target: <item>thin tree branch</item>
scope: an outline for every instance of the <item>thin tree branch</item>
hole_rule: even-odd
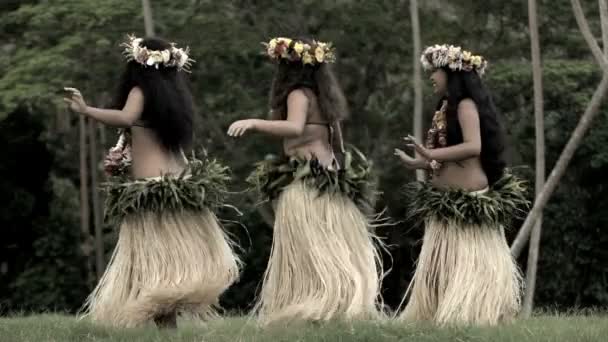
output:
[[[413,52],[413,67],[414,73],[413,77],[414,99],[414,116],[413,120],[414,128],[414,135],[418,141],[423,141],[422,106],[422,86],[421,69],[419,60],[421,53],[420,22],[419,21],[418,4],[417,0],[410,0],[410,11],[412,26]],[[416,177],[418,181],[424,181],[424,170],[416,170]]]
[[[600,16],[602,36],[602,44],[604,55],[608,57],[608,0],[598,0],[599,4]]]
[[[542,73],[542,69],[540,48],[537,15],[537,7],[536,0],[528,0],[529,28],[530,34],[532,65],[533,74],[534,94],[535,137],[536,143],[536,170],[535,193],[537,197],[542,190],[545,180],[545,150],[543,98]],[[531,234],[526,275],[526,283],[522,314],[523,318],[529,318],[532,313],[537,271],[538,260],[542,227],[542,212],[538,218]]]
[[[608,60],[603,54],[597,43],[595,38],[590,30],[588,22],[585,16],[579,0],[571,0],[572,7],[574,12],[577,23],[581,32],[593,54],[597,62],[605,73],[608,73]]]
[[[537,197],[533,207],[526,219],[516,238],[511,247],[511,251],[514,257],[519,256],[528,239],[531,230],[542,211],[558,184],[575,152],[589,128],[595,116],[598,114],[600,106],[606,95],[608,88],[608,73],[605,73],[603,78],[595,92],[590,102],[568,142],[562,152],[546,183],[541,192]]]
[[[574,15],[580,30],[601,67],[604,72],[604,75],[600,84],[594,93],[592,98],[569,140],[562,152],[545,185],[542,191],[536,199],[534,205],[513,243],[511,247],[511,252],[516,259],[519,256],[528,239],[531,230],[537,218],[553,193],[559,181],[565,172],[565,170],[586,133],[590,127],[592,121],[599,111],[599,107],[605,97],[608,86],[608,64],[594,38],[590,31],[588,23],[578,0],[571,0]]]
[[[97,280],[100,280],[103,274],[105,268],[103,236],[102,231],[102,223],[101,206],[98,187],[99,183],[98,178],[98,166],[97,127],[97,123],[93,120],[88,120],[88,130],[90,142],[89,145],[89,157],[90,165],[91,187],[93,216],[95,243],[95,250],[96,270]]]
[[[142,6],[144,19],[145,33],[147,37],[151,37],[155,36],[154,24],[150,2],[149,0],[142,0]]]

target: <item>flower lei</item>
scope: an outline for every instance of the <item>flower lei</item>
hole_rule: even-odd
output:
[[[175,66],[179,71],[183,70],[189,73],[189,69],[194,60],[188,57],[189,47],[185,49],[177,48],[175,43],[171,43],[171,47],[169,49],[161,50],[151,50],[141,45],[143,39],[130,35],[128,37],[128,41],[120,45],[125,48],[123,52],[128,61],[134,61],[145,66],[154,66],[157,70],[160,65],[170,68]]]
[[[473,55],[471,52],[464,50],[460,47],[445,44],[443,45],[434,45],[425,49],[421,57],[421,62],[424,70],[428,71],[435,70],[440,68],[447,67],[453,71],[471,71],[475,70],[481,77],[483,75],[488,64],[487,60],[479,55]]]
[[[331,63],[335,62],[335,50],[332,45],[332,43],[326,43],[313,40],[312,44],[305,43],[305,42],[288,38],[279,37],[271,39],[268,43],[262,43],[265,47],[265,53],[273,60],[285,59],[291,62],[300,62],[306,65],[312,65],[326,63]]]
[[[132,163],[131,148],[131,136],[129,130],[123,130],[120,135],[116,145],[110,149],[104,160],[104,170],[108,176],[121,176],[127,174],[129,171]]]
[[[433,117],[432,124],[431,128],[428,131],[426,139],[425,146],[428,149],[433,149],[439,147],[445,147],[447,144],[447,124],[446,120],[447,100],[443,100],[442,105],[438,111],[436,111]],[[431,170],[432,174],[434,174],[441,168],[442,164],[435,160],[431,160],[428,164]]]

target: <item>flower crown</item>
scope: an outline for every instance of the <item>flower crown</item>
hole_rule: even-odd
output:
[[[313,40],[312,45],[305,42],[288,38],[279,37],[271,39],[268,43],[262,43],[266,48],[265,52],[271,59],[276,60],[284,59],[293,62],[300,62],[306,65],[312,65],[326,63],[331,63],[335,62],[335,50],[332,45],[332,43],[326,43]]]
[[[188,57],[189,48],[184,49],[178,48],[172,42],[170,48],[162,50],[151,50],[141,45],[143,39],[128,34],[128,40],[120,45],[125,48],[123,52],[128,61],[134,61],[145,66],[154,66],[157,70],[160,65],[167,67],[176,67],[179,71],[183,70],[188,72],[191,65],[194,60]]]
[[[421,57],[421,62],[424,70],[433,70],[445,67],[447,67],[453,71],[476,71],[480,77],[483,75],[488,63],[481,55],[473,55],[471,52],[464,50],[460,47],[445,44],[443,45],[434,45],[425,49]]]

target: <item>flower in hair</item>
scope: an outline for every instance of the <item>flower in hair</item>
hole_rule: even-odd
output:
[[[461,47],[446,44],[442,45],[436,45],[428,47],[425,49],[421,57],[422,68],[428,71],[446,67],[453,71],[476,71],[481,76],[483,75],[488,63],[481,55],[474,55],[470,52],[462,49]]]
[[[280,37],[271,39],[268,43],[262,43],[265,47],[265,54],[273,60],[279,60],[283,59],[292,62],[299,62],[305,65],[311,65],[335,62],[335,51],[331,43],[326,43],[313,40],[312,45],[299,40],[296,40],[289,38]]]
[[[128,40],[120,45],[125,48],[123,52],[128,61],[134,61],[142,65],[154,67],[157,69],[161,66],[169,68],[175,67],[180,71],[184,71],[188,72],[194,60],[188,56],[189,50],[188,46],[185,49],[177,48],[175,43],[171,43],[170,48],[162,50],[152,50],[142,45],[143,39],[129,34]]]

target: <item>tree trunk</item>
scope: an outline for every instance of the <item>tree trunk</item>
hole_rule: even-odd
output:
[[[537,9],[536,0],[528,0],[529,25],[531,48],[534,90],[535,140],[536,138],[536,170],[535,193],[537,197],[543,188],[545,178],[545,152],[543,100],[542,71],[538,28],[537,19]],[[529,249],[526,277],[526,283],[522,314],[523,318],[529,318],[532,312],[533,306],[538,261],[542,223],[542,214],[541,212],[532,231]]]
[[[414,135],[418,141],[423,141],[422,104],[422,82],[420,61],[421,49],[420,27],[418,11],[418,0],[410,0],[410,13],[412,26],[413,48],[413,72],[414,102],[414,111],[413,115]],[[425,175],[424,170],[416,170],[416,177],[418,181],[424,181]]]
[[[90,151],[90,155],[89,157],[90,163],[92,195],[93,218],[95,237],[95,255],[97,280],[101,279],[105,268],[103,236],[102,231],[102,222],[100,201],[99,197],[98,166],[97,129],[97,123],[92,120],[88,120],[88,127],[90,143],[89,145]]]
[[[603,78],[599,86],[594,93],[590,103],[581,118],[568,142],[562,152],[555,166],[551,172],[544,187],[537,197],[533,207],[526,219],[515,240],[512,245],[511,250],[514,257],[518,257],[526,243],[528,237],[532,228],[547,202],[557,186],[576,150],[579,146],[584,136],[590,127],[593,119],[597,114],[608,89],[608,73],[605,73]]]
[[[608,0],[599,0],[600,18],[601,22],[602,40],[602,44],[604,53],[608,58]]]
[[[142,5],[144,20],[145,30],[145,34],[147,37],[151,37],[155,36],[154,24],[152,15],[152,11],[149,0],[142,0]]]
[[[546,183],[541,192],[537,197],[533,207],[513,243],[511,247],[511,251],[514,257],[518,257],[526,243],[533,225],[555,189],[559,181],[563,175],[575,151],[581,143],[583,137],[590,127],[593,119],[597,114],[608,89],[608,59],[603,54],[591,32],[583,11],[581,6],[579,0],[571,0],[573,10],[579,29],[598,63],[603,71],[604,75],[600,84],[594,93],[590,102],[561,154]]]
[[[608,73],[608,59],[604,55],[602,51],[599,47],[597,43],[595,38],[590,30],[588,22],[585,16],[579,0],[571,0],[571,2],[576,21],[579,28],[593,55],[605,74]],[[607,23],[602,22],[602,28],[608,25]],[[599,20],[603,20],[601,16]]]
[[[91,260],[91,240],[89,226],[90,217],[89,208],[88,174],[87,165],[87,124],[87,120],[83,115],[79,115],[79,139],[80,161],[80,207],[81,229],[81,249],[86,261],[86,274],[87,282],[90,284],[93,278],[93,268]]]

